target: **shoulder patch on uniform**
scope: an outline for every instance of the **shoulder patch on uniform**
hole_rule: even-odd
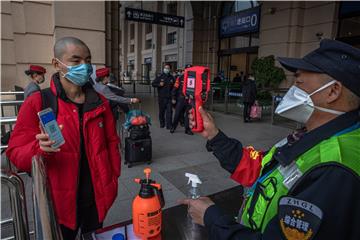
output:
[[[290,197],[282,197],[279,201],[278,211],[278,215],[280,227],[285,239],[290,240],[309,240],[313,239],[319,229],[320,225],[322,221],[323,214],[321,209],[315,205],[309,202],[304,201],[296,198]]]

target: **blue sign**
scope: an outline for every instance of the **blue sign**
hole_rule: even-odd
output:
[[[151,64],[152,62],[152,57],[147,57],[149,58],[144,58],[144,63],[147,64]]]
[[[220,28],[219,26],[220,34],[220,38],[229,37],[238,35],[246,33],[257,32],[259,31],[260,21],[260,7],[256,7],[239,12],[234,15],[224,17],[220,19]]]

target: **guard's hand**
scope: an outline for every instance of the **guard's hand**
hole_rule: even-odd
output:
[[[205,213],[208,208],[209,207],[215,204],[210,198],[206,197],[199,197],[201,198],[195,200],[191,199],[185,199],[179,200],[179,203],[184,204],[189,206],[188,211],[188,212],[193,220],[193,222],[194,222],[203,226],[205,225],[204,222],[204,217]]]
[[[171,102],[173,103],[171,104],[176,104],[176,100],[174,99],[173,98]]]
[[[140,99],[136,98],[131,98],[131,103],[140,103],[141,102]]]
[[[203,137],[209,140],[210,140],[215,137],[218,133],[219,131],[215,124],[213,117],[201,107],[199,109],[199,113],[201,114],[203,121],[204,130],[200,133]],[[190,109],[188,117],[189,119],[189,124],[190,128],[193,128],[196,124],[194,117],[192,114],[192,112]]]
[[[56,142],[49,139],[49,135],[45,133],[45,132],[42,126],[40,125],[39,125],[41,132],[41,133],[36,135],[36,138],[39,142],[40,149],[45,152],[52,153],[61,151],[60,150],[60,148],[56,148],[56,149],[50,147]],[[60,130],[62,130],[63,129],[63,125],[59,125]]]
[[[159,85],[161,86],[161,87],[165,85],[166,84],[162,81],[161,80]]]

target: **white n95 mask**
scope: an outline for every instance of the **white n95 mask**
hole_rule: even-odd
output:
[[[302,123],[306,123],[312,114],[315,108],[322,111],[327,112],[338,115],[345,113],[338,111],[334,110],[315,106],[311,98],[311,96],[320,91],[330,86],[337,81],[333,80],[316,90],[310,94],[307,93],[301,89],[295,86],[292,86],[285,95],[282,100],[279,104],[275,111],[275,113],[283,117]]]

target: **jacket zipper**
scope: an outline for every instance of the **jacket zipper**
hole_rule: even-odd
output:
[[[80,226],[79,225],[78,218],[79,218],[78,205],[79,183],[81,163],[81,147],[82,141],[81,137],[82,125],[82,118],[84,118],[80,116],[79,108],[77,105],[77,111],[79,123],[79,135],[80,139],[79,154],[79,162],[77,178],[76,195],[76,227]]]

